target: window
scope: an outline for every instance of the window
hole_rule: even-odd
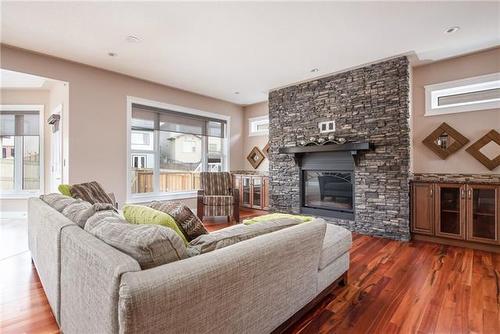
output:
[[[489,109],[500,108],[500,73],[499,73],[437,84],[425,86],[426,100],[426,116],[445,114],[451,113],[477,111]]]
[[[249,134],[250,136],[254,136],[267,135],[269,132],[269,121],[268,116],[263,116],[259,117],[251,118],[249,120]]]
[[[164,196],[175,193],[179,194],[188,193],[192,196],[195,190],[199,189],[199,172],[204,171],[222,171],[227,170],[227,144],[226,140],[227,124],[226,120],[218,119],[176,110],[183,108],[171,106],[153,107],[148,104],[130,103],[131,112],[130,131],[130,159],[128,184],[130,199],[142,200],[146,197]]]
[[[2,154],[0,160],[0,193],[3,197],[16,196],[32,196],[39,193],[43,189],[42,168],[41,160],[42,162],[41,136],[43,132],[43,106],[37,106],[19,105],[15,106],[1,105],[0,110],[0,145]]]

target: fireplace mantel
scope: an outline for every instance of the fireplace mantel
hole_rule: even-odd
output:
[[[369,150],[373,148],[373,145],[368,142],[359,142],[355,143],[333,144],[317,145],[303,146],[283,147],[279,149],[279,154],[297,154],[319,152],[325,152],[346,151],[350,151],[353,155],[360,151]]]
[[[328,152],[350,152],[353,157],[356,157],[359,151],[366,151],[370,150],[374,148],[374,144],[367,142],[352,142],[354,143],[334,144],[315,145],[305,146],[301,146],[285,147],[279,148],[279,154],[294,154],[295,163],[300,166],[302,156],[307,153]]]

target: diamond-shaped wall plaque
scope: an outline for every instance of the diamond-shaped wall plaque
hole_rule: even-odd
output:
[[[492,159],[489,158],[479,150],[491,142],[497,143],[495,144],[500,145],[500,135],[496,130],[492,130],[486,134],[466,149],[466,151],[490,170],[494,169],[500,165],[500,153]]]
[[[267,157],[269,157],[269,153],[270,145],[271,144],[267,143],[262,150],[262,153]]]
[[[425,145],[435,153],[442,159],[445,159],[452,154],[457,151],[469,142],[469,140],[453,128],[446,123],[442,123],[439,127],[423,140],[423,144]]]
[[[253,148],[247,157],[247,159],[250,163],[254,169],[257,169],[258,167],[262,162],[265,158],[265,157],[259,149],[258,147],[254,146]]]

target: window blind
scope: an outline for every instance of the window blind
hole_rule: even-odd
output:
[[[226,136],[226,121],[206,117],[187,114],[175,111],[168,110],[147,106],[136,104],[132,104],[132,120],[131,125],[133,130],[145,131],[150,130],[164,131],[204,136],[223,138]]]
[[[39,111],[16,111],[0,110],[0,136],[39,136]]]

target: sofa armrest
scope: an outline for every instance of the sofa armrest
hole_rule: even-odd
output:
[[[198,333],[269,333],[311,301],[317,293],[317,269],[326,227],[324,222],[302,224],[244,241],[222,249],[168,264],[145,271],[125,273],[122,277],[120,288],[119,313],[120,333],[188,333],[194,330]]]

